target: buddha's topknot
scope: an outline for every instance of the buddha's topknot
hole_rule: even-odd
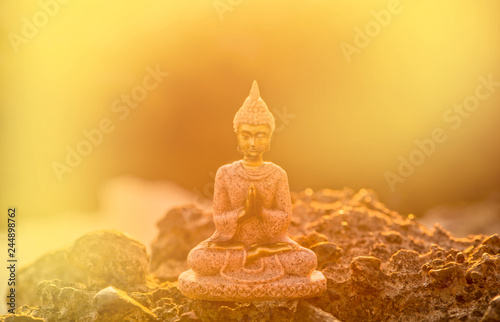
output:
[[[275,120],[272,114],[268,109],[266,104],[260,96],[258,85],[256,81],[254,81],[249,95],[246,99],[242,107],[238,111],[235,116],[233,121],[234,131],[237,132],[240,124],[263,125],[269,125],[272,133],[275,128]]]

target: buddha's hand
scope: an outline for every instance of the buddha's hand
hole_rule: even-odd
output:
[[[262,207],[261,207],[259,198],[258,197],[256,189],[254,185],[250,185],[245,202],[244,207],[239,213],[238,219],[241,220],[252,217],[256,217],[261,218]]]
[[[262,210],[261,201],[254,185],[249,186],[249,192],[251,207],[252,214],[259,219],[263,218],[262,217]]]

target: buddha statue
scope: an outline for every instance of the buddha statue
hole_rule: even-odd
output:
[[[316,271],[317,259],[315,253],[308,249],[302,247],[288,236],[287,230],[291,219],[292,209],[287,174],[282,168],[271,162],[263,162],[263,153],[270,149],[271,137],[275,127],[275,119],[260,96],[257,84],[254,80],[249,96],[236,114],[233,122],[238,141],[238,151],[243,155],[243,159],[220,167],[216,173],[213,206],[213,218],[216,229],[214,234],[190,251],[187,260],[190,269],[179,276],[179,290],[188,297],[209,300],[241,301],[291,299],[313,297],[326,290],[326,280],[320,272]]]

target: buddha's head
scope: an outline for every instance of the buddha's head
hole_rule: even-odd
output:
[[[273,116],[260,96],[258,86],[256,81],[254,81],[249,95],[242,106],[235,115],[233,123],[235,133],[236,131],[238,142],[238,150],[246,157],[252,159],[261,158],[262,154],[270,149],[270,142],[275,126],[275,121]]]

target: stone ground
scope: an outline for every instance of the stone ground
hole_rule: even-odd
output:
[[[187,268],[185,260],[190,249],[213,233],[214,229],[210,214],[191,206],[174,207],[158,223],[158,234],[148,255],[145,245],[119,231],[100,231],[88,233],[77,240],[71,247],[46,254],[31,265],[19,271],[18,308],[16,314],[0,316],[1,321],[275,321],[500,321],[500,235],[470,235],[465,238],[456,238],[437,224],[430,231],[411,217],[403,216],[386,208],[371,191],[363,189],[356,193],[350,189],[313,191],[309,189],[292,195],[294,216],[288,232],[300,244],[314,251],[318,257],[318,267],[328,279],[328,290],[319,297],[306,300],[241,303],[191,300],[183,296],[176,287],[176,277]]]

